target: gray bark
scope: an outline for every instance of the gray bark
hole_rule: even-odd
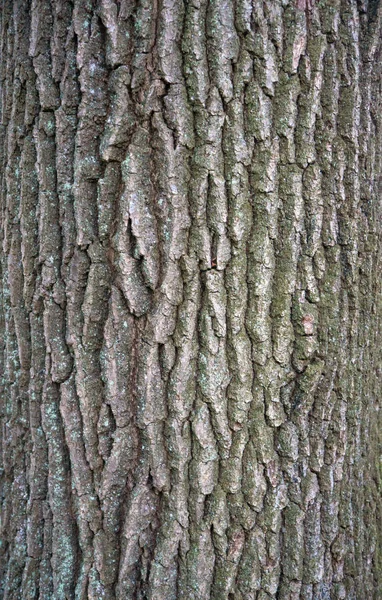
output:
[[[0,259],[1,489],[0,597],[6,600],[26,599],[157,600],[378,600],[381,596],[381,471],[377,469],[381,424],[378,407],[381,386],[382,152],[382,3],[369,0],[1,0]]]

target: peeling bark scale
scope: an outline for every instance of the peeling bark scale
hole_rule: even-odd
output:
[[[377,0],[0,0],[0,114],[0,239],[1,503],[0,598],[7,600],[380,600],[382,471],[377,469],[382,362],[382,3]]]

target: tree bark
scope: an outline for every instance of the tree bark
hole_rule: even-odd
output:
[[[13,599],[163,600],[365,600],[381,598],[381,471],[377,469],[381,421],[377,408],[381,389],[382,149],[382,4],[376,0],[1,0],[1,302],[0,306],[1,432],[1,499],[0,598]]]

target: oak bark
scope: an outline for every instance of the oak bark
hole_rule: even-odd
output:
[[[368,0],[1,0],[0,236],[1,504],[0,597],[6,600],[26,599],[159,600],[376,600],[381,597],[381,473],[377,467],[380,439],[378,404],[381,387],[382,157],[382,4]]]

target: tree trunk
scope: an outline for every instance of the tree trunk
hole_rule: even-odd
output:
[[[368,0],[2,0],[1,19],[1,343],[1,599],[182,600],[377,600],[381,550],[381,477],[378,473],[378,397],[381,388],[382,246],[382,97],[381,80],[382,2]]]

